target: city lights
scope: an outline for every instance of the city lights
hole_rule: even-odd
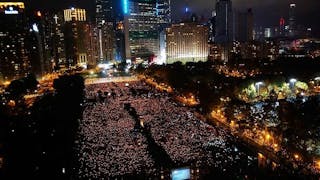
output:
[[[271,137],[270,134],[266,134],[266,140],[269,141]]]
[[[129,5],[128,0],[122,0],[123,2],[123,12],[124,14],[128,14],[129,12]]]
[[[167,63],[171,64],[172,63],[179,61],[183,63],[189,62],[193,62],[204,61],[207,59],[209,50],[207,45],[208,39],[208,28],[204,26],[191,23],[182,23],[178,24],[174,24],[167,29],[166,39],[167,49],[166,47],[167,59]]]
[[[319,138],[320,90],[320,25],[316,18],[319,13],[316,7],[320,7],[320,1],[298,3],[272,1],[218,0],[214,1],[184,0],[104,0],[82,1],[33,0],[26,2],[0,2],[0,179],[21,179],[18,172],[25,172],[23,179],[175,179],[312,179],[320,177],[320,142]]]
[[[33,31],[38,33],[39,31],[37,24],[33,24],[32,27]]]
[[[10,10],[10,7],[18,7],[20,9],[25,9],[25,4],[22,2],[0,2],[0,9],[5,9],[9,7]]]
[[[255,84],[256,88],[257,86],[257,92],[259,96],[260,94],[260,87],[265,84],[262,82],[258,82],[256,83]]]
[[[320,170],[320,160],[317,160],[316,162],[315,160],[315,164],[316,168]]]
[[[290,83],[294,85],[297,81],[297,79],[293,79],[295,78],[291,79],[290,78]]]
[[[5,14],[19,14],[18,10],[14,10],[13,7],[9,7],[9,9],[7,10],[5,10]]]
[[[41,11],[37,11],[37,13],[36,13],[38,17],[41,17],[42,15]]]

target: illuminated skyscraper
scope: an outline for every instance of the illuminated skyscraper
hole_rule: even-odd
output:
[[[166,47],[167,55],[167,63],[173,63],[179,61],[184,62],[182,63],[191,62],[206,61],[208,57],[209,52],[208,41],[209,28],[203,25],[200,25],[196,23],[182,23],[178,24],[173,24],[171,27],[167,28],[166,36],[167,38],[166,43],[167,43]]]
[[[63,12],[60,13],[55,14],[52,16],[48,16],[53,20],[52,25],[52,32],[53,36],[51,37],[52,43],[52,54],[54,62],[55,67],[54,68],[62,67],[66,67],[67,63],[65,47],[64,25],[64,23]]]
[[[210,43],[214,43],[215,42],[216,28],[216,11],[213,11],[212,13],[212,17],[210,18],[208,23],[209,27],[209,38],[208,42]]]
[[[26,39],[28,32],[26,16],[24,3],[20,2],[0,2],[0,81],[10,80],[14,79],[19,78],[26,75],[31,68],[31,65],[28,57],[26,43]]]
[[[28,15],[29,22],[28,23],[28,27],[30,27],[29,34],[27,37],[26,45],[28,50],[28,55],[30,60],[31,66],[31,70],[36,76],[40,78],[41,77],[51,70],[50,66],[51,52],[51,43],[50,43],[52,39],[51,28],[51,24],[50,24],[46,22],[46,18],[49,18],[49,16],[45,16],[39,11],[32,12],[34,13]]]
[[[217,13],[216,20],[216,43],[227,43],[232,41],[233,39],[233,23],[232,4],[231,0],[218,0],[216,4],[216,15]]]
[[[289,36],[295,36],[296,34],[296,13],[295,15],[296,4],[290,4],[289,19]]]
[[[114,18],[113,1],[111,0],[96,0],[96,21],[100,26],[105,23],[108,22],[114,22]]]
[[[78,22],[82,21],[83,22],[87,20],[86,13],[85,9],[81,9],[72,8],[64,10],[64,18],[65,22],[76,21],[80,21]]]
[[[42,16],[42,18],[41,16],[42,22],[45,46],[44,49],[46,55],[49,61],[49,68],[54,69],[64,68],[68,65],[66,57],[65,40],[65,24],[64,13],[62,10],[61,12],[55,13],[45,12],[41,12]]]
[[[96,19],[97,31],[96,29],[97,34],[98,52],[99,62],[109,61],[114,59],[115,43],[115,24],[114,5],[115,1],[111,0],[96,0]]]
[[[157,1],[155,0],[123,0],[123,10],[125,18],[125,22],[126,50],[126,58],[129,59],[132,57],[137,58],[148,59],[152,57],[156,57],[159,56],[159,20],[157,16],[157,7],[156,9]]]
[[[169,26],[172,20],[171,19],[171,0],[157,0],[157,15],[159,19],[159,23],[162,28],[164,27],[164,28]]]
[[[157,15],[159,19],[159,54],[157,58],[155,60],[154,58],[154,63],[161,64],[165,63],[166,59],[166,41],[165,43],[166,28],[170,26],[172,21],[171,12],[171,0],[157,0]]]
[[[72,9],[68,9],[64,10],[65,30],[66,57],[67,57],[68,66],[79,66],[86,67],[88,63],[90,60],[91,56],[89,56],[91,48],[90,43],[91,28],[90,24],[87,23],[86,11],[83,9],[70,8]]]

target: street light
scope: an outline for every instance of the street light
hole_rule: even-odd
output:
[[[270,134],[267,134],[266,136],[266,140],[269,141],[271,137]]]
[[[258,82],[256,83],[255,84],[255,85],[257,88],[258,95],[260,95],[260,86],[264,84],[263,82]]]
[[[294,88],[297,81],[298,80],[293,78],[291,79],[290,80],[290,86],[293,93],[293,88]]]
[[[319,160],[317,161],[316,162],[316,168],[320,170],[320,160]]]
[[[297,154],[294,154],[294,158],[297,160],[301,159],[299,158],[301,157]]]
[[[290,78],[290,83],[296,83],[297,81],[297,79],[292,78],[291,80]]]

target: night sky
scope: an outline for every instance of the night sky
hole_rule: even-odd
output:
[[[302,24],[320,30],[320,23],[318,23],[320,18],[320,0],[233,0],[233,7],[237,9],[243,10],[248,8],[252,8],[254,12],[255,18],[255,25],[262,26],[267,26],[278,25],[279,17],[285,17],[286,20],[288,16],[289,6],[290,3],[297,3],[297,18],[298,24]],[[174,20],[179,20],[182,16],[185,7],[188,4],[190,11],[194,12],[199,15],[202,15],[206,17],[209,17],[211,13],[210,13],[214,8],[215,0],[171,0],[172,4]],[[56,8],[54,9],[69,7],[72,5],[84,8],[89,9],[90,12],[94,11],[94,0],[29,0],[35,8],[48,9]]]

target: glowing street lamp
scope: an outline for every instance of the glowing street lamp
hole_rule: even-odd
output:
[[[320,170],[320,160],[319,160],[315,162],[316,164],[316,168]]]
[[[291,83],[293,87],[297,81],[298,80],[293,78],[291,79],[290,80],[290,85]]]
[[[271,137],[270,134],[267,134],[266,136],[266,140],[269,141]]]
[[[291,80],[290,78],[290,83],[296,83],[297,81],[297,79],[292,78]]]
[[[257,92],[259,96],[260,94],[260,86],[261,86],[265,83],[261,82],[256,82],[258,83],[255,83],[256,88],[257,86]]]
[[[293,78],[289,80],[291,89],[292,91],[293,92],[295,85],[297,81],[298,80]]]

